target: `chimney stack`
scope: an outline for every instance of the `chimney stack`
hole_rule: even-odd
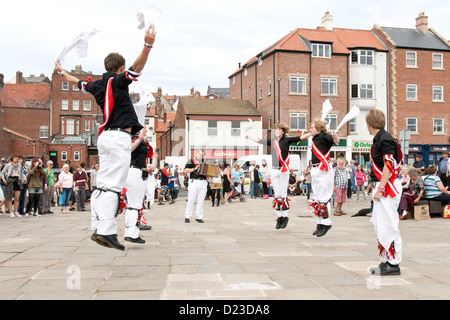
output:
[[[333,30],[333,17],[328,10],[322,18],[322,27],[326,29],[327,30]]]
[[[16,74],[16,84],[23,84],[24,82],[23,75],[21,71],[17,71]]]
[[[416,19],[416,29],[424,33],[427,33],[428,31],[428,16],[425,16],[424,12],[423,12],[419,14],[419,15]]]

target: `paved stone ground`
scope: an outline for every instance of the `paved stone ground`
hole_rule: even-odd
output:
[[[447,299],[450,291],[450,221],[438,217],[425,221],[404,220],[400,222],[403,241],[403,259],[400,276],[382,277],[369,275],[368,269],[378,264],[377,243],[369,217],[350,217],[360,209],[370,205],[351,199],[343,206],[348,215],[332,218],[333,227],[325,237],[319,238],[312,236],[316,220],[308,213],[306,197],[292,197],[289,226],[283,230],[275,230],[275,219],[270,200],[248,199],[246,203],[235,202],[228,206],[212,207],[205,201],[205,223],[184,223],[185,196],[181,196],[174,205],[155,206],[145,214],[153,229],[141,233],[147,242],[144,246],[125,242],[125,252],[102,247],[90,240],[90,213],[74,211],[67,215],[60,214],[58,208],[53,208],[55,214],[38,217],[12,218],[7,215],[0,215],[0,300],[25,299],[130,299],[173,300],[240,299],[270,300],[307,299]],[[124,216],[118,216],[119,238],[123,243]]]

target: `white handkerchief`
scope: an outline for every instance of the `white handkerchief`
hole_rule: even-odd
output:
[[[94,28],[90,31],[84,31],[79,34],[72,42],[65,47],[57,59],[57,60],[62,61],[74,57],[79,57],[83,58],[87,56],[88,45],[89,39],[90,41],[91,36],[99,32],[100,31]]]
[[[155,6],[156,5],[151,4],[137,13],[137,18],[139,22],[138,29],[149,28],[153,21],[161,12],[161,10]]]

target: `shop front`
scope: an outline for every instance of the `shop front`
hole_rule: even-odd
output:
[[[373,142],[371,141],[364,141],[354,140],[356,141],[352,141],[352,154],[351,159],[355,161],[356,164],[362,164],[364,167],[366,163],[370,161],[370,150],[372,146]]]
[[[232,164],[239,158],[243,156],[254,155],[258,155],[259,149],[258,147],[253,148],[251,147],[245,148],[233,147],[211,148],[206,147],[202,149],[204,152],[204,159],[208,162],[228,163]],[[192,148],[191,151],[191,157],[194,158],[200,148]]]
[[[412,166],[417,156],[422,159],[426,167],[437,164],[442,157],[444,151],[450,151],[450,145],[448,144],[437,145],[423,144],[410,144],[409,148],[409,152],[407,156],[407,164]]]

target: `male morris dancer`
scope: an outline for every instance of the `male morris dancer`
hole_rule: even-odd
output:
[[[153,148],[145,141],[146,131],[145,126],[138,135],[136,135],[132,142],[131,151],[131,162],[125,186],[127,190],[127,207],[125,213],[125,229],[124,236],[126,241],[142,244],[146,242],[140,236],[140,225],[143,220],[144,209],[142,205],[144,199],[147,183],[148,174],[147,165],[147,158],[151,159],[153,154]],[[151,227],[147,227],[144,222],[144,230],[147,230]]]
[[[308,137],[307,135],[292,137],[287,137],[287,133],[289,132],[289,127],[285,124],[279,123],[275,125],[275,137],[273,140],[267,139],[252,139],[247,136],[247,138],[259,143],[271,146],[272,164],[272,170],[270,170],[270,179],[273,187],[275,199],[273,203],[273,206],[277,214],[277,218],[276,229],[282,229],[286,227],[289,221],[288,212],[290,207],[289,200],[287,197],[287,192],[289,181],[289,173],[290,169],[289,165],[290,161],[289,152],[289,148],[291,143],[302,141]]]
[[[370,273],[380,275],[399,275],[400,271],[399,264],[402,258],[402,241],[398,227],[399,223],[399,216],[397,211],[401,199],[402,191],[402,187],[399,179],[397,179],[403,155],[398,145],[392,136],[384,130],[385,124],[385,114],[381,111],[377,109],[371,109],[366,116],[367,127],[371,135],[374,136],[371,152],[373,167],[371,174],[372,181],[376,181],[373,195],[374,205],[371,219],[378,239],[378,247],[380,251],[381,262],[378,268],[372,268]]]
[[[100,125],[99,136],[97,144],[100,163],[100,169],[97,176],[98,187],[93,193],[91,198],[92,226],[94,233],[90,238],[99,244],[105,246],[121,250],[126,248],[117,240],[117,226],[116,215],[118,211],[121,194],[125,185],[131,158],[131,141],[130,136],[140,131],[142,128],[129,95],[128,86],[139,77],[147,61],[150,50],[155,40],[155,31],[152,25],[145,33],[143,50],[130,69],[125,70],[125,59],[117,53],[111,53],[104,60],[106,71],[102,79],[94,82],[85,82],[67,73],[57,60],[55,68],[69,82],[78,86],[82,91],[91,93],[104,113],[104,122]]]
[[[197,203],[196,210],[196,221],[199,223],[204,223],[203,216],[203,208],[204,200],[206,196],[208,183],[206,176],[198,172],[200,166],[204,160],[203,159],[204,154],[203,150],[198,150],[196,157],[192,159],[186,163],[184,171],[189,174],[188,197],[188,201],[186,206],[185,217],[185,223],[190,223],[190,219],[193,213],[193,209],[195,201]]]
[[[329,162],[330,150],[333,144],[339,144],[339,138],[336,131],[331,135],[327,133],[326,125],[324,121],[320,120],[315,120],[310,124],[309,133],[313,137],[312,142],[312,159],[311,180],[311,184],[313,191],[313,201],[310,205],[313,211],[317,216],[317,227],[313,234],[320,238],[325,235],[331,227],[331,220],[329,216],[331,212],[331,200],[333,192],[334,180],[334,172],[330,163]]]

